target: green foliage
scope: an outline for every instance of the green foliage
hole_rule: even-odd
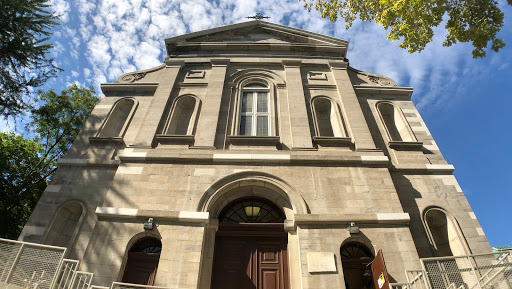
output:
[[[16,239],[42,193],[47,185],[46,171],[41,171],[36,168],[42,161],[41,155],[42,151],[41,144],[10,133],[0,133],[0,173],[2,177],[0,180],[1,185],[0,198],[0,214],[2,217],[0,224],[0,236],[5,238]]]
[[[504,14],[500,9],[497,0],[298,0],[303,2],[309,12],[313,7],[320,12],[323,18],[329,18],[331,22],[336,22],[339,16],[347,23],[346,28],[350,28],[354,20],[358,18],[364,21],[375,22],[389,30],[388,39],[393,40],[403,40],[398,46],[407,50],[411,53],[422,51],[427,44],[431,42],[434,35],[433,28],[439,26],[445,17],[446,21],[445,27],[448,32],[442,46],[450,46],[458,42],[471,42],[474,47],[472,52],[473,58],[481,58],[486,56],[485,49],[491,41],[491,49],[496,52],[505,46],[504,42],[496,36],[503,25]],[[507,0],[511,6],[512,0]]]
[[[36,100],[42,103],[38,108],[31,110],[32,122],[29,123],[28,127],[35,135],[34,140],[42,144],[45,152],[45,158],[54,163],[66,153],[87,118],[99,99],[96,97],[94,88],[81,88],[74,84],[59,94],[55,93],[53,90],[45,91],[38,90]]]
[[[46,55],[53,46],[45,42],[50,38],[52,26],[58,25],[56,16],[48,11],[49,7],[48,0],[0,0],[0,115],[7,116],[16,115],[27,109],[27,100],[30,87],[38,87],[42,85],[49,79],[56,76],[60,69],[53,64],[53,59],[46,59]]]
[[[0,197],[0,213],[3,217],[0,227],[0,237],[16,239],[48,183],[51,177],[57,168],[56,163],[67,151],[90,113],[98,101],[93,88],[87,89],[72,85],[58,94],[51,90],[37,92],[38,96],[39,107],[32,110],[32,120],[27,127],[27,131],[33,134],[33,139],[29,140],[13,134],[0,134],[0,168],[2,189]]]

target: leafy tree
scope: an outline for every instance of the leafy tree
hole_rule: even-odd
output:
[[[29,216],[47,185],[46,172],[42,171],[38,173],[33,173],[40,170],[33,169],[42,161],[41,155],[42,151],[41,144],[10,133],[0,133],[0,173],[2,177],[0,180],[1,185],[0,198],[0,214],[2,217],[0,224],[0,236],[5,238],[16,239]]]
[[[93,88],[87,89],[72,85],[58,94],[51,90],[37,92],[38,96],[39,107],[32,110],[32,121],[28,124],[27,129],[33,136],[32,140],[19,136],[4,133],[0,134],[0,173],[2,177],[1,181],[0,202],[0,213],[3,217],[0,227],[0,236],[8,238],[17,238],[23,227],[57,167],[56,161],[66,153],[90,113],[98,101]]]
[[[26,100],[30,87],[38,87],[42,85],[49,79],[56,76],[61,69],[55,66],[52,59],[47,59],[46,55],[53,46],[46,42],[50,37],[50,31],[57,23],[57,16],[49,12],[49,0],[0,0],[0,115],[7,116],[16,115],[29,108]]]
[[[403,40],[398,46],[407,50],[411,53],[422,51],[428,43],[432,41],[434,33],[433,28],[438,26],[447,19],[445,27],[448,32],[442,46],[449,46],[458,42],[471,42],[474,47],[472,52],[473,58],[481,58],[486,56],[485,49],[491,41],[491,49],[496,52],[505,46],[504,42],[495,36],[503,26],[504,14],[500,9],[497,0],[300,0],[310,12],[313,7],[320,12],[323,18],[329,18],[331,22],[335,22],[340,16],[346,23],[346,29],[350,28],[354,20],[359,19],[370,22],[374,21],[389,30],[388,39],[395,40]],[[508,4],[512,5],[512,0],[507,0]]]
[[[51,174],[56,168],[56,161],[63,156],[67,152],[80,129],[99,99],[96,97],[94,88],[81,88],[74,84],[59,94],[55,93],[53,89],[46,91],[38,90],[36,101],[42,102],[42,105],[31,111],[32,120],[29,124],[27,128],[35,134],[34,140],[40,143],[43,149],[43,158],[48,167],[52,168]],[[44,171],[45,167],[38,167]]]

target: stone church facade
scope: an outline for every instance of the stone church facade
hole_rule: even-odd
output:
[[[250,21],[165,39],[167,54],[164,64],[154,68],[122,75],[116,82],[102,85],[104,96],[95,108],[65,158],[59,160],[59,168],[20,236],[20,240],[68,247],[68,257],[81,260],[81,270],[94,272],[94,285],[108,286],[114,281],[178,288],[372,288],[368,267],[380,250],[392,282],[404,282],[404,269],[421,269],[419,258],[491,252],[486,237],[453,174],[454,167],[446,162],[411,99],[412,88],[398,86],[389,78],[351,68],[346,57],[348,41],[263,21]]]

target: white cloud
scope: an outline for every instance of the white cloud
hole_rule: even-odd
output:
[[[480,79],[482,71],[489,72],[505,69],[512,60],[512,56],[490,53],[486,61],[475,61],[471,59],[471,45],[467,44],[458,45],[448,48],[442,46],[443,34],[436,35],[434,43],[429,44],[423,52],[411,55],[398,47],[398,42],[391,42],[386,39],[387,33],[382,27],[374,23],[364,23],[357,20],[349,31],[345,30],[345,23],[341,20],[333,24],[326,19],[322,19],[317,11],[307,12],[301,2],[293,0],[258,0],[254,1],[238,0],[220,0],[216,1],[198,0],[181,1],[177,0],[155,0],[151,1],[135,0],[78,0],[71,2],[72,8],[61,3],[65,0],[52,0],[62,7],[62,11],[77,11],[67,13],[71,20],[63,25],[61,37],[67,39],[56,43],[56,55],[60,56],[67,50],[72,58],[78,61],[84,53],[89,64],[83,70],[83,75],[97,86],[100,82],[115,81],[122,73],[154,67],[162,63],[165,55],[164,39],[170,37],[191,32],[249,20],[244,17],[260,12],[271,17],[268,21],[341,38],[350,41],[348,56],[351,65],[358,69],[391,77],[400,85],[415,87],[414,97],[419,107],[433,106],[441,106],[462,96],[467,88],[463,83],[469,79]],[[505,25],[502,35],[512,34],[512,27]],[[75,49],[65,49],[61,43],[68,43]],[[442,32],[443,28],[439,28],[435,32]],[[505,5],[504,9],[512,10]],[[59,32],[54,34],[57,38]]]
[[[91,70],[87,68],[84,68],[83,71],[84,76],[87,78],[89,78],[91,74]]]
[[[52,0],[50,4],[56,15],[59,16],[60,21],[64,23],[68,22],[69,19],[68,14],[70,7],[69,3],[64,0]]]

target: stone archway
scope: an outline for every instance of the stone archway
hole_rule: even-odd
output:
[[[205,237],[203,246],[204,250],[201,259],[201,263],[199,289],[207,289],[211,288],[212,274],[214,270],[213,260],[214,256],[214,250],[218,241],[217,234],[222,231],[223,225],[218,225],[219,218],[227,207],[234,201],[245,198],[253,198],[264,199],[271,203],[284,213],[284,223],[274,224],[274,233],[286,236],[286,252],[288,256],[284,261],[287,261],[289,267],[288,271],[290,276],[298,276],[291,280],[286,276],[290,288],[301,288],[301,269],[299,256],[298,239],[294,226],[295,214],[303,214],[307,213],[307,207],[301,196],[288,184],[283,180],[271,175],[261,172],[247,171],[227,176],[217,181],[205,192],[198,205],[198,211],[209,212],[210,216],[210,224]],[[254,232],[254,226],[250,231]]]
[[[286,289],[290,287],[287,249],[288,237],[284,229],[285,214],[281,209],[267,199],[256,197],[244,197],[231,202],[225,206],[219,215],[219,228],[215,237],[215,250],[213,264],[211,288],[216,289]]]

